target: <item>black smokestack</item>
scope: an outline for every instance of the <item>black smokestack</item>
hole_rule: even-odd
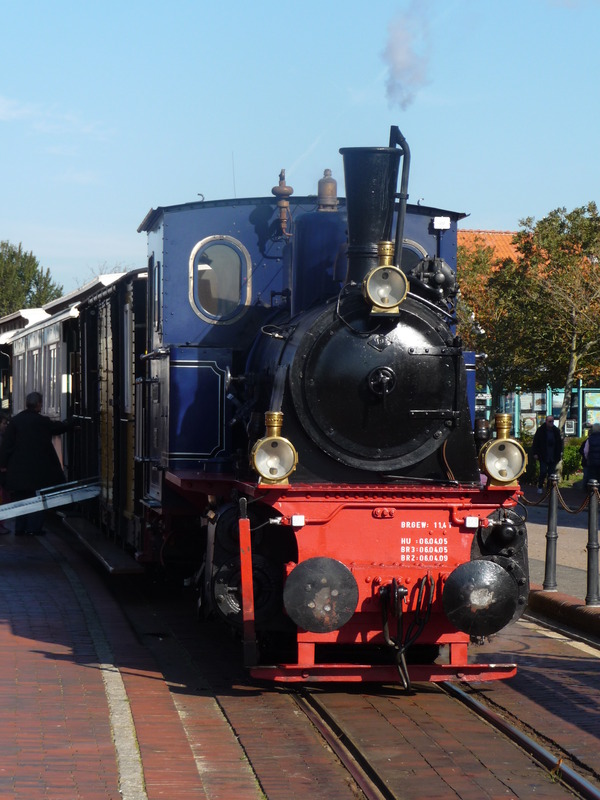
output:
[[[390,241],[393,221],[393,217],[400,158],[403,150],[392,147],[370,148],[343,148],[339,151],[343,157],[344,165],[348,227],[348,267],[347,282],[353,281],[360,283],[368,272],[378,265],[377,247],[378,241]]]

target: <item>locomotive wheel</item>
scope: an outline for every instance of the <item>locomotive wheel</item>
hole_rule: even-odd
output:
[[[281,597],[282,587],[280,568],[260,555],[253,555],[252,562],[255,619],[257,626],[264,625],[276,616],[281,609],[282,601]],[[222,618],[229,624],[240,628],[243,623],[241,601],[241,569],[239,559],[232,559],[218,568],[213,579],[213,592],[214,606]]]

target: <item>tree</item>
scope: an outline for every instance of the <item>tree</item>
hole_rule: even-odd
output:
[[[0,241],[0,316],[4,316],[23,308],[39,307],[61,296],[63,292],[63,287],[52,280],[49,271],[40,267],[38,260],[31,252],[25,252],[20,244],[16,247],[7,241]]]
[[[535,330],[528,325],[530,312],[526,300],[529,294],[525,284],[527,278],[518,269],[516,263],[510,260],[501,261],[496,258],[493,248],[485,246],[482,240],[476,240],[473,250],[461,246],[458,250],[458,269],[460,289],[460,297],[458,307],[459,332],[467,348],[486,355],[484,359],[478,359],[478,380],[483,387],[489,387],[492,395],[492,408],[498,408],[499,395],[526,383],[528,369],[522,354],[531,350],[536,353]],[[527,347],[522,347],[524,335],[529,339]]]
[[[463,304],[459,317],[459,329],[466,343],[488,353],[485,376],[493,394],[521,387],[536,390],[544,389],[547,385],[564,387],[564,400],[559,425],[564,428],[575,380],[597,381],[600,374],[600,216],[594,202],[569,212],[563,208],[557,209],[538,222],[528,218],[520,222],[521,229],[515,236],[516,258],[501,263],[494,260],[493,250],[480,244],[471,252],[459,247],[459,274]],[[472,334],[472,317],[486,333],[481,335]]]
[[[531,218],[522,220],[515,241],[519,254],[519,268],[530,280],[530,297],[536,313],[531,323],[544,332],[545,349],[537,354],[539,377],[545,377],[547,384],[564,387],[564,396],[559,425],[563,429],[570,405],[572,387],[576,380],[597,381],[600,371],[600,216],[595,203],[591,202],[568,213],[565,208],[556,209],[537,223]]]

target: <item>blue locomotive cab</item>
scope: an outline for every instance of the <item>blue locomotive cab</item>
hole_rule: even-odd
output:
[[[137,230],[148,234],[148,267],[149,283],[146,402],[149,411],[146,437],[150,467],[146,490],[153,499],[161,500],[163,471],[230,472],[242,446],[243,432],[236,430],[236,417],[240,403],[236,383],[244,373],[247,354],[258,331],[281,317],[327,299],[339,291],[340,281],[335,264],[345,242],[346,218],[331,194],[332,180],[326,182],[330,200],[321,203],[315,196],[290,199],[284,177],[274,191],[276,197],[195,203],[152,209]],[[294,264],[300,257],[310,279],[294,283]],[[315,227],[323,232],[318,241],[314,235]]]
[[[160,500],[163,471],[232,472],[243,460],[247,446],[248,399],[252,394],[243,384],[249,356],[260,330],[267,333],[266,339],[276,334],[278,326],[337,297],[349,279],[346,200],[337,198],[337,183],[326,169],[315,197],[292,197],[283,170],[272,197],[198,202],[152,209],[137,230],[148,234],[149,303],[148,308],[148,437],[152,479],[149,483],[149,494]],[[401,268],[426,297],[436,299],[440,283],[453,285],[456,266],[456,227],[463,214],[412,204],[405,215]]]

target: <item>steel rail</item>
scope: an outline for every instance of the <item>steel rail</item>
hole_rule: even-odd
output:
[[[368,800],[397,800],[396,796],[389,788],[356,746],[346,735],[336,722],[313,696],[309,690],[303,688],[290,692],[293,699],[338,758]]]
[[[550,770],[561,782],[578,793],[585,800],[600,800],[600,790],[572,769],[562,763],[562,759],[555,757],[547,750],[509,723],[496,713],[458,687],[448,682],[437,684],[448,694],[461,702],[492,725],[527,752],[539,763]]]

